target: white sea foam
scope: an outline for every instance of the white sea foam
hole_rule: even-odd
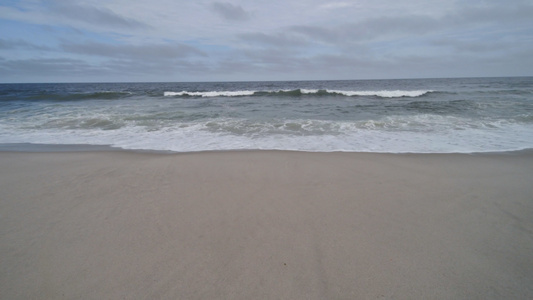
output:
[[[180,96],[203,97],[228,97],[251,96],[257,93],[260,94],[269,94],[290,93],[296,91],[300,91],[301,94],[308,95],[319,94],[317,93],[324,92],[330,94],[342,95],[350,97],[355,96],[373,96],[387,98],[412,97],[419,97],[432,92],[431,90],[392,90],[370,91],[360,91],[338,90],[302,89],[291,90],[282,89],[284,90],[260,91],[247,90],[237,91],[219,91],[197,92],[183,91],[179,92],[165,91],[163,96]]]
[[[302,94],[316,94],[321,90],[315,89],[302,89],[300,90]]]
[[[390,90],[372,91],[354,91],[332,90],[327,90],[327,92],[332,93],[341,94],[347,96],[374,96],[386,98],[409,97],[418,97],[434,91],[428,90],[414,90],[410,91],[396,90],[388,91]]]
[[[357,152],[377,152],[400,153],[408,152],[431,153],[505,151],[531,148],[531,141],[525,138],[533,129],[533,124],[510,123],[505,121],[479,122],[455,117],[434,115],[402,116],[388,116],[378,120],[346,121],[312,120],[305,119],[260,121],[230,118],[211,120],[184,122],[179,122],[161,127],[140,126],[131,122],[111,131],[101,127],[84,127],[74,126],[69,128],[61,127],[34,128],[0,125],[0,143],[76,144],[109,145],[126,149],[166,150],[179,152],[213,150],[262,149],[292,150],[324,152],[336,151]]]
[[[165,93],[164,91],[164,96],[185,96],[208,97],[228,97],[247,96],[252,95],[256,92],[254,91],[219,91],[197,92],[192,92],[186,91],[176,92],[166,91]]]

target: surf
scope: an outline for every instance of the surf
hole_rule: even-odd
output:
[[[390,90],[368,91],[335,90],[326,89],[302,89],[274,90],[270,91],[264,90],[220,91],[183,91],[177,92],[169,91],[165,91],[163,95],[166,97],[198,97],[202,98],[217,97],[233,97],[256,96],[285,96],[290,97],[313,96],[336,96],[355,97],[359,96],[387,98],[397,98],[408,97],[413,98],[423,96],[433,92],[432,90]]]

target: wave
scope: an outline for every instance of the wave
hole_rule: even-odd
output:
[[[433,92],[432,90],[392,90],[370,91],[350,91],[340,90],[318,89],[295,89],[291,90],[258,91],[249,90],[235,91],[216,91],[196,92],[186,91],[176,92],[168,91],[164,92],[164,96],[171,97],[233,97],[256,96],[287,96],[291,97],[308,96],[344,96],[348,97],[363,96],[367,96],[385,98],[420,97]]]
[[[164,92],[164,96],[174,96],[207,97],[227,97],[248,96],[252,95],[256,92],[252,91],[220,91],[198,92],[193,92],[183,91],[181,92]]]

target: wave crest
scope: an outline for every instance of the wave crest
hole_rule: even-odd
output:
[[[181,96],[188,97],[186,96],[193,97],[231,97],[246,96],[250,96],[254,94],[256,92],[252,91],[219,91],[197,92],[191,92],[187,91],[175,92],[166,91],[165,93],[164,91],[164,96]]]
[[[302,96],[325,96],[329,95],[334,96],[344,96],[348,97],[363,96],[370,96],[384,98],[418,97],[434,92],[431,90],[392,90],[370,91],[350,91],[340,90],[318,89],[295,89],[293,90],[256,91],[251,90],[233,91],[211,91],[199,92],[183,91],[179,92],[165,91],[163,96],[178,97],[232,97],[255,96],[287,96],[291,97]]]

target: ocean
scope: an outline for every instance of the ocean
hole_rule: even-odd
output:
[[[533,77],[504,78],[416,79],[388,80],[312,81],[179,83],[92,83],[0,84],[0,149],[21,149],[31,145],[74,145],[78,147],[103,146],[126,149],[178,152],[257,149],[323,152],[446,153],[499,152],[533,148]]]

